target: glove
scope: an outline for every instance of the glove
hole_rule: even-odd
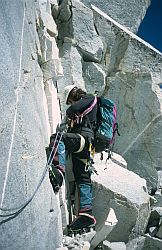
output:
[[[56,132],[61,132],[59,133],[66,132],[68,128],[68,127],[66,123],[60,123],[62,124],[58,124],[56,128]]]

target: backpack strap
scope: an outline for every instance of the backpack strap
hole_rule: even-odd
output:
[[[116,123],[114,124],[113,139],[111,146],[110,144],[106,151],[108,154],[107,160],[106,161],[110,159],[111,159],[111,157],[113,150],[115,142],[115,134],[117,133],[119,137],[120,135],[120,134],[118,130],[118,123]]]

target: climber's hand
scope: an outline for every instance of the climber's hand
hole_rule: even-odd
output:
[[[60,123],[62,124],[58,124],[56,130],[56,132],[61,132],[59,133],[66,132],[68,127],[67,124],[68,123]]]

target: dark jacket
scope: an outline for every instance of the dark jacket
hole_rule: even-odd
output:
[[[85,138],[85,134],[87,137],[87,133],[91,133],[91,135],[92,139],[94,135],[93,131],[94,132],[95,125],[97,121],[97,103],[92,110],[91,112],[84,116],[82,120],[80,118],[80,122],[79,123],[75,122],[73,127],[69,129],[71,133],[79,133],[83,135]],[[67,109],[66,113],[67,117],[71,119],[76,121],[76,116],[84,112],[93,102],[95,97],[91,94],[87,94],[84,96],[78,101],[73,104]]]

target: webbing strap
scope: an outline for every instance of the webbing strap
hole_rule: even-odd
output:
[[[76,118],[80,118],[81,117],[82,118],[89,113],[90,113],[96,104],[97,102],[97,97],[95,96],[94,100],[90,107],[89,106],[86,110],[82,111],[84,112],[80,114],[76,116],[78,117]]]
[[[80,145],[79,149],[75,152],[73,153],[80,153],[83,149],[85,145],[85,139],[82,135],[78,134],[76,134],[80,136]]]

